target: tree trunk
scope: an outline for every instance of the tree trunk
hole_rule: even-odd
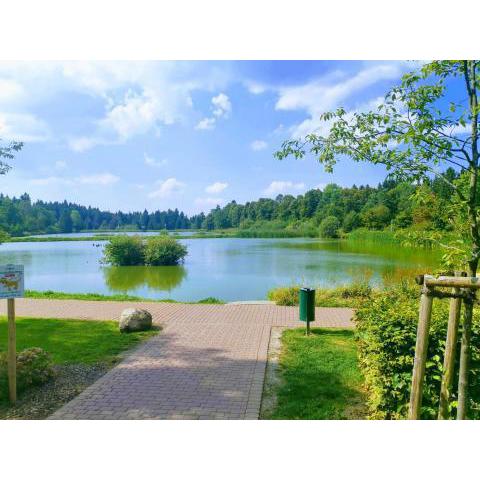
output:
[[[472,240],[472,248],[471,257],[469,261],[469,273],[471,277],[475,277],[478,265],[480,248],[480,237],[478,225],[477,210],[477,197],[478,165],[479,157],[477,141],[478,137],[478,105],[476,79],[476,68],[475,61],[464,61],[464,73],[469,99],[471,126],[471,142],[470,177],[468,207],[468,215],[470,226],[470,232]],[[472,297],[465,299],[465,306],[463,320],[459,371],[457,420],[462,420],[467,418],[468,401],[468,384],[470,353],[470,345],[473,311],[473,301],[476,294],[472,292]]]

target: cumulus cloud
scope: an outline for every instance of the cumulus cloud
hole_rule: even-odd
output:
[[[228,183],[224,182],[216,182],[206,187],[205,190],[208,193],[215,194],[219,193],[223,191],[228,187]]]
[[[186,185],[186,184],[182,182],[177,180],[177,179],[173,177],[163,181],[157,182],[158,188],[154,191],[150,192],[148,196],[151,198],[167,198],[175,194],[182,193]]]
[[[211,100],[213,107],[213,115],[217,117],[227,117],[230,113],[232,108],[231,103],[228,96],[221,92],[218,96],[212,98]]]
[[[231,72],[225,68],[211,68],[197,63],[171,62],[5,62],[0,65],[0,112],[33,115],[38,105],[47,104],[64,95],[86,95],[103,104],[104,114],[86,117],[85,123],[90,125],[90,131],[79,133],[73,130],[66,137],[56,139],[64,142],[74,151],[82,152],[100,145],[112,145],[125,142],[137,135],[160,133],[163,126],[185,122],[193,112],[192,92],[199,90],[210,91],[223,89],[231,80]],[[224,93],[212,98],[212,114],[214,118],[227,117],[231,109],[230,101]],[[15,137],[30,141],[37,141],[45,135],[17,129],[3,119],[3,136],[12,133]],[[45,122],[45,118],[37,118],[38,122]]]
[[[266,149],[268,145],[267,142],[266,142],[262,140],[254,140],[250,145],[251,149],[254,151],[260,151]]]
[[[228,118],[231,112],[232,108],[230,100],[228,96],[221,92],[218,96],[212,97],[211,102],[212,105],[211,108],[213,116],[209,117],[206,117],[199,121],[195,127],[195,129],[200,130],[211,130],[215,128],[218,119],[223,118]]]
[[[305,183],[296,183],[289,181],[272,181],[270,185],[264,190],[264,193],[269,196],[274,196],[280,194],[288,193],[289,192],[300,191],[305,189]]]
[[[195,129],[200,130],[211,130],[215,127],[216,121],[216,119],[212,117],[206,117],[199,121],[197,125],[196,124]]]
[[[144,161],[145,165],[152,167],[162,167],[166,165],[167,165],[168,161],[165,159],[157,160],[145,153],[144,154]]]

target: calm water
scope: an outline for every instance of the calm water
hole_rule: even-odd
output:
[[[193,239],[180,241],[188,246],[189,254],[183,266],[175,267],[107,267],[100,264],[104,242],[79,241],[71,242],[55,242],[7,243],[0,246],[0,264],[17,263],[25,265],[25,288],[39,290],[49,290],[84,293],[92,292],[105,294],[124,293],[153,298],[169,298],[186,301],[195,301],[212,295],[225,301],[263,299],[272,287],[299,284],[314,286],[347,284],[353,280],[367,280],[375,284],[393,282],[404,276],[410,277],[427,271],[437,263],[437,256],[430,251],[406,249],[389,245],[366,245],[362,242],[340,241],[322,241],[310,239],[225,239]]]

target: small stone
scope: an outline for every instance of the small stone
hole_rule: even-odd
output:
[[[124,310],[121,314],[119,323],[119,327],[121,332],[127,332],[142,331],[151,329],[152,325],[152,315],[148,311],[141,309],[129,308]]]

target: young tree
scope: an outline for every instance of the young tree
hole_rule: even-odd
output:
[[[10,160],[14,159],[16,153],[20,151],[23,146],[23,142],[11,141],[6,143],[2,142],[2,140],[0,137],[0,175],[6,174],[11,168],[9,164],[2,160],[3,159]],[[8,238],[8,234],[0,230],[0,244]]]
[[[358,162],[364,161],[384,165],[390,173],[404,179],[419,181],[436,177],[452,188],[457,199],[457,213],[465,218],[468,224],[466,238],[460,239],[467,248],[462,249],[463,259],[471,276],[476,276],[480,255],[480,232],[477,200],[479,169],[479,140],[478,119],[480,111],[478,101],[480,61],[474,60],[457,61],[433,61],[404,76],[400,86],[393,88],[387,95],[376,111],[360,112],[348,112],[342,108],[321,115],[321,121],[326,122],[330,129],[327,135],[312,133],[301,139],[287,140],[275,155],[279,160],[291,156],[302,159],[308,151],[330,172],[340,156],[346,156]],[[467,377],[469,357],[469,343],[472,315],[472,302],[466,302],[463,327],[461,352],[458,409],[457,418],[465,418]],[[466,180],[465,187],[438,172],[440,167],[454,167]]]
[[[20,151],[23,146],[23,142],[11,141],[6,143],[2,142],[2,140],[0,137],[0,174],[5,174],[12,168],[9,164],[2,160],[2,159],[10,160],[14,159],[16,153]]]

